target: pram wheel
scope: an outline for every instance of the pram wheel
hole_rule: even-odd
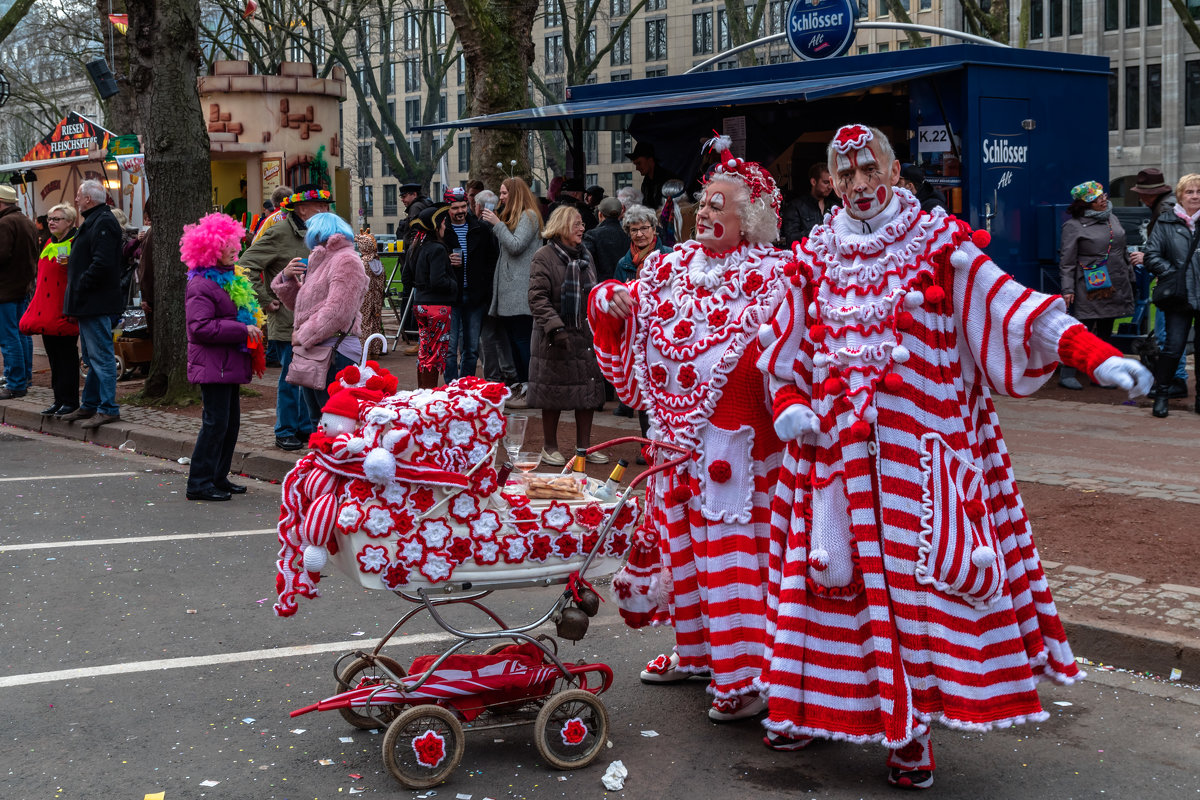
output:
[[[609,722],[606,707],[593,693],[580,689],[568,689],[551,696],[541,710],[535,724],[535,741],[539,752],[546,762],[559,769],[570,770],[582,768],[592,763],[606,745]]]
[[[338,693],[356,688],[365,677],[370,684],[388,683],[391,679],[375,666],[380,663],[399,677],[404,677],[406,673],[399,663],[387,656],[378,655],[370,659],[359,657],[350,662],[338,678]],[[398,706],[374,706],[362,711],[351,707],[342,708],[338,711],[348,723],[357,728],[367,730],[386,726],[397,717],[402,707]]]
[[[445,781],[462,760],[465,744],[463,730],[457,718],[447,709],[434,705],[422,705],[407,709],[389,725],[383,741],[384,762],[392,775],[407,789],[425,789]]]

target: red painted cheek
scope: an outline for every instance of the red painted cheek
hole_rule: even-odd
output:
[[[841,194],[842,203],[843,207],[848,207],[850,204],[850,198],[849,194]]]
[[[715,238],[719,239],[723,238],[724,234],[724,229],[722,224],[716,221],[713,226],[713,232]]]
[[[879,186],[876,193],[877,199],[880,204],[884,203],[886,199],[887,193],[886,187]]]

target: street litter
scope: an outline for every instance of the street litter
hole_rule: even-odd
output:
[[[616,760],[611,763],[601,779],[602,784],[610,791],[614,791],[623,789],[625,779],[628,775],[628,771],[622,761]]]
[[[1172,681],[1179,681],[1182,677],[1182,670],[1178,668],[1172,668],[1169,679]]]
[[[334,764],[333,760],[329,759],[319,759],[317,764],[324,766],[328,766]]]
[[[210,787],[214,787],[220,783],[219,781],[205,780],[200,783],[201,786]]]
[[[185,614],[193,615],[197,614],[199,610],[195,609],[187,609]]]
[[[362,779],[363,775],[355,773],[351,773],[347,775],[355,780]]]
[[[642,737],[649,738],[653,738],[659,736],[657,732],[653,730],[644,730],[640,732]]]
[[[300,728],[296,729],[292,729],[291,732],[298,735],[303,733],[307,730],[305,729]]]
[[[150,793],[146,793],[144,796],[144,800],[165,800],[165,790],[164,792]]]
[[[458,793],[456,796],[456,800],[472,800],[472,794]]]
[[[353,740],[354,741],[352,737],[339,737],[339,741],[343,743],[353,743]]]
[[[1071,702],[1065,701],[1055,701],[1053,705],[1064,707],[1069,707],[1073,705]]]
[[[182,465],[187,465],[191,463],[190,457],[180,457],[176,462]]]
[[[255,718],[248,717],[242,719],[242,722],[246,724],[251,724],[255,722]]]

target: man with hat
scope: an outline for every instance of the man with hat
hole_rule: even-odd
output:
[[[400,198],[406,208],[406,217],[399,226],[398,237],[405,242],[405,252],[409,243],[411,224],[417,219],[424,210],[434,204],[432,199],[424,195],[421,189],[421,185],[417,183],[404,183],[399,188]]]
[[[669,180],[679,178],[674,173],[660,165],[657,160],[654,146],[649,142],[639,142],[632,152],[626,153],[626,158],[632,162],[635,168],[643,177],[641,188],[643,196],[643,204],[658,211],[662,204],[662,186]]]
[[[307,258],[309,251],[305,243],[306,221],[316,214],[330,211],[332,194],[314,184],[303,184],[280,202],[283,218],[266,229],[240,257],[239,264],[246,268],[258,295],[259,303],[268,317],[268,336],[279,356],[281,368],[277,383],[276,421],[275,426],[276,446],[289,452],[303,448],[312,430],[307,411],[303,405],[299,387],[286,382],[286,378],[292,355],[293,314],[270,289],[271,281],[295,258]]]
[[[0,401],[25,396],[32,376],[33,345],[31,337],[20,334],[18,325],[31,297],[38,253],[36,225],[17,208],[17,190],[8,183],[0,186],[0,353],[3,357],[6,385],[0,389]]]
[[[484,224],[469,211],[468,191],[461,186],[445,189],[443,200],[448,204],[448,227],[453,230],[457,241],[457,249],[452,248],[449,258],[450,264],[461,279],[459,298],[452,311],[449,349],[444,376],[447,383],[463,376],[475,376],[480,338],[484,318],[491,301],[494,274],[499,253],[499,246],[490,226]]]
[[[1150,210],[1150,218],[1145,229],[1144,242],[1148,242],[1151,234],[1162,212],[1174,207],[1177,201],[1171,187],[1166,184],[1162,171],[1153,167],[1138,172],[1135,185],[1131,189]],[[1187,373],[1185,359],[1180,359],[1175,375],[1167,391],[1167,398],[1184,398],[1188,396],[1187,383]],[[1160,349],[1165,346],[1166,335],[1165,328],[1165,313],[1155,313],[1155,338]],[[1129,254],[1130,263],[1137,267],[1142,267],[1144,259],[1144,251],[1140,250]]]

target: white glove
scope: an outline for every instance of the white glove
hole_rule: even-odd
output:
[[[1096,368],[1094,376],[1099,383],[1106,386],[1114,386],[1128,390],[1129,398],[1134,398],[1146,395],[1152,387],[1153,377],[1149,370],[1139,362],[1133,359],[1113,356],[1107,359]]]
[[[795,404],[784,409],[774,421],[774,429],[779,438],[784,441],[800,440],[807,433],[820,433],[820,420],[808,406],[801,404]]]

